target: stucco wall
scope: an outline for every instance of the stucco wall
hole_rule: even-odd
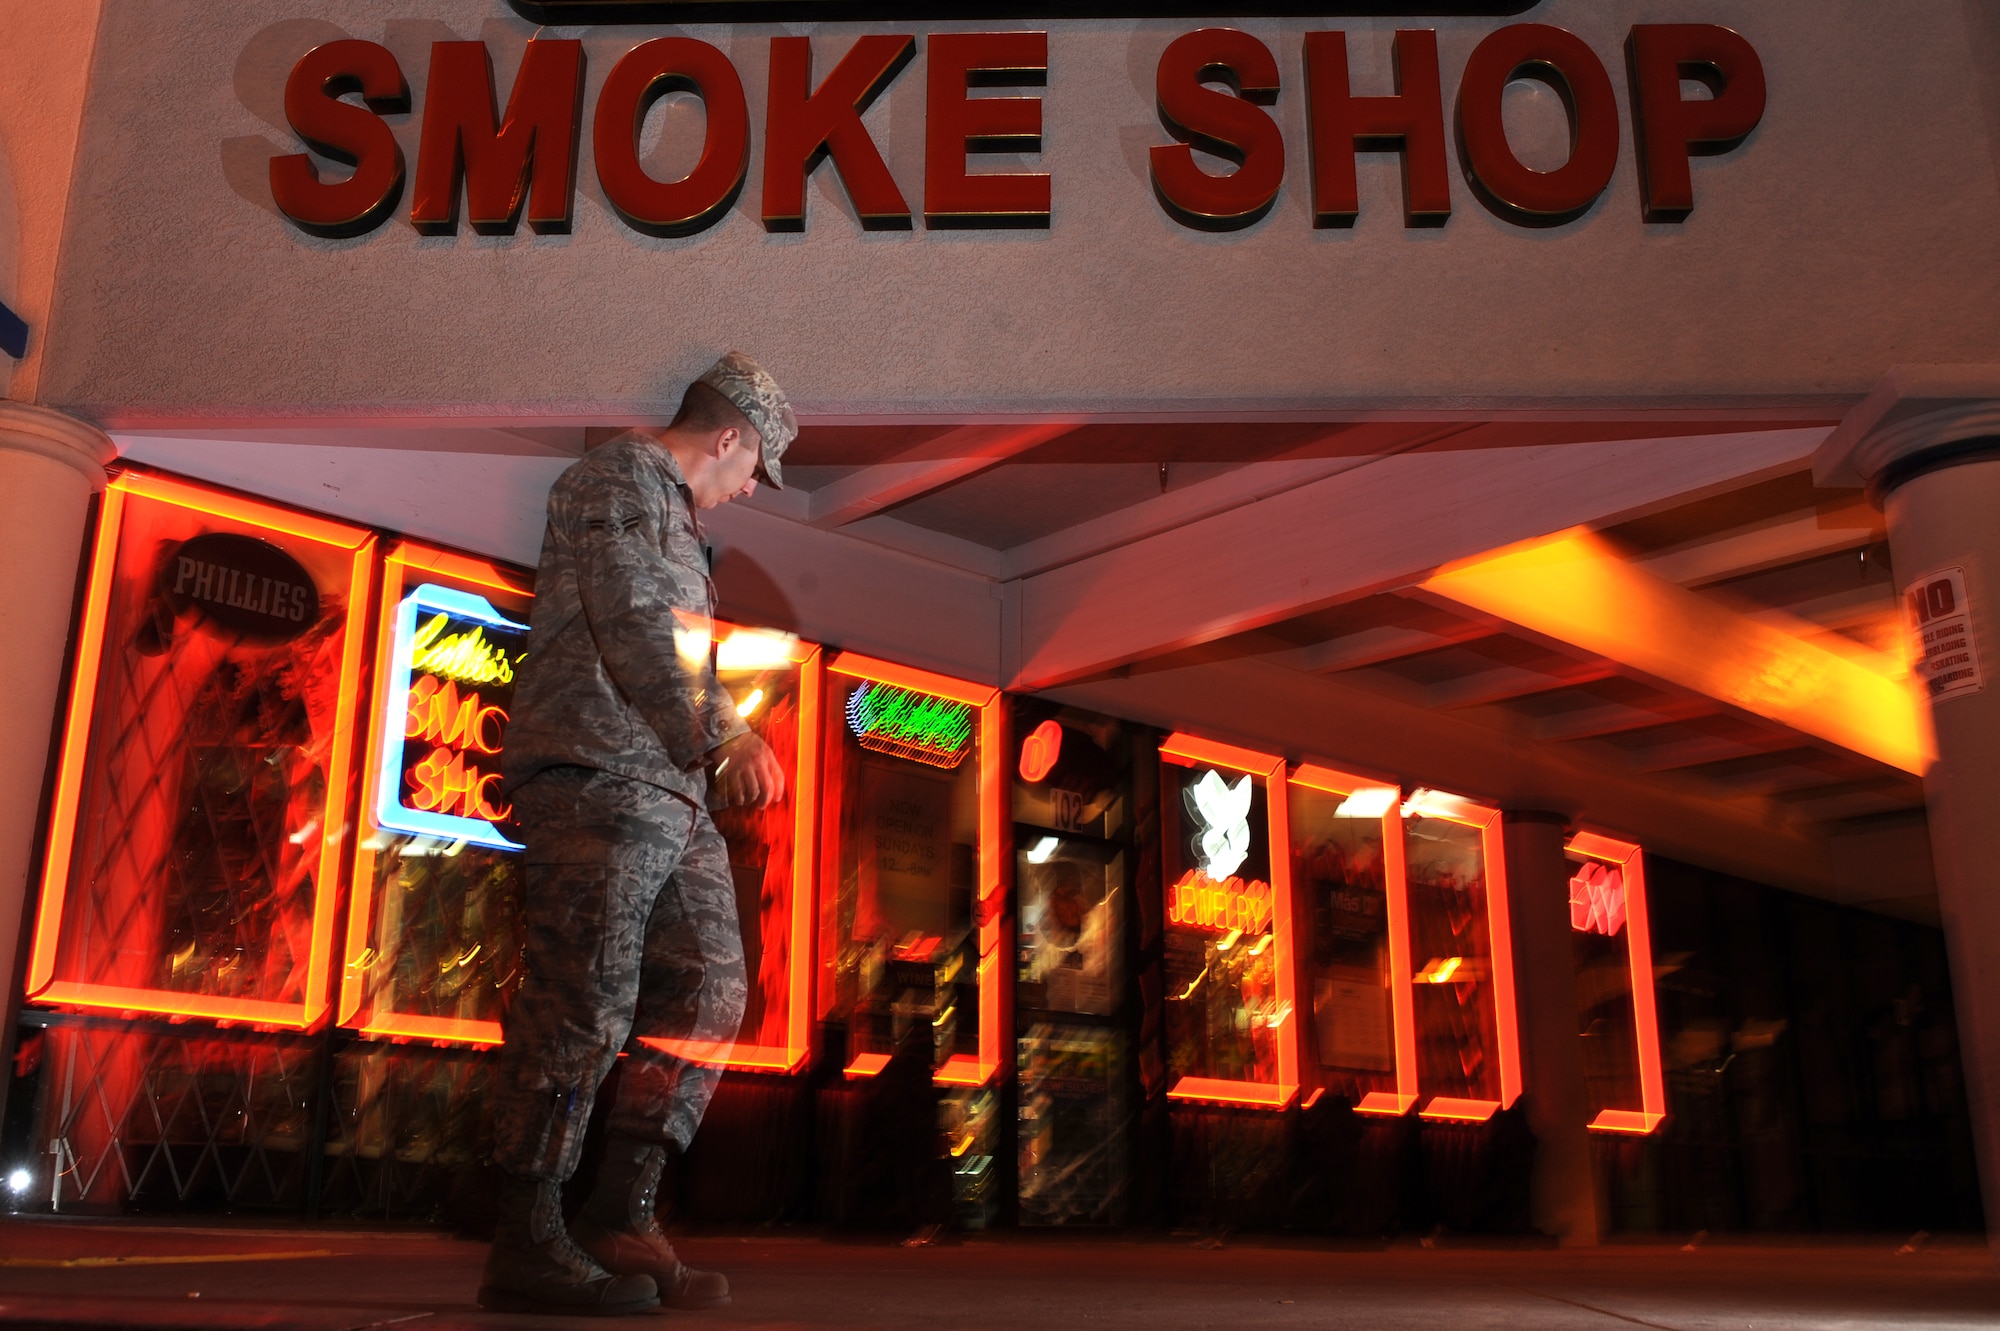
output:
[[[0,193],[0,301],[31,325],[27,358],[19,363],[0,353],[0,395],[33,401],[45,342],[70,185],[100,9],[99,0],[66,0],[59,4],[0,4]]]
[[[743,76],[754,122],[751,182],[732,214],[700,236],[661,240],[633,233],[604,206],[585,139],[573,235],[420,238],[400,215],[367,237],[333,241],[308,237],[277,216],[264,180],[267,160],[298,147],[280,111],[283,79],[301,52],[340,34],[384,42],[398,55],[420,107],[432,40],[485,37],[504,91],[531,29],[496,0],[394,0],[344,4],[337,24],[290,0],[157,0],[111,6],[100,39],[41,400],[121,423],[330,414],[589,417],[655,408],[721,347],[743,345],[774,365],[809,415],[1525,404],[1598,400],[1634,405],[1845,403],[1894,362],[1988,360],[2000,353],[2000,212],[1974,34],[1959,0],[1770,0],[1748,7],[1711,0],[1550,0],[1523,17],[1575,30],[1604,61],[1627,111],[1624,39],[1633,21],[1730,22],[1757,47],[1769,76],[1770,105],[1760,129],[1733,155],[1695,160],[1697,207],[1685,224],[1642,223],[1629,117],[1611,190],[1583,219],[1540,231],[1503,222],[1478,203],[1454,162],[1454,215],[1442,230],[1405,230],[1395,158],[1363,157],[1361,220],[1351,231],[1312,228],[1300,48],[1308,27],[1347,30],[1358,92],[1387,92],[1390,22],[1246,20],[1279,56],[1288,174],[1272,215],[1243,232],[1200,234],[1167,218],[1146,184],[1146,148],[1165,139],[1153,108],[1157,56],[1192,21],[1052,22],[1042,167],[1054,174],[1054,225],[1046,232],[861,231],[829,167],[814,176],[804,234],[769,235],[757,220],[769,27],[689,28],[729,53]],[[868,118],[906,197],[922,199],[924,90],[921,52]],[[1563,150],[1554,96],[1520,83],[1511,102],[1523,157],[1549,165]],[[1468,53],[1500,19],[1439,20],[1448,107]],[[619,54],[650,31],[580,30],[588,49],[587,108]],[[858,31],[936,31],[946,24],[831,25],[815,31],[816,74],[828,70]],[[419,115],[393,121],[414,165]]]

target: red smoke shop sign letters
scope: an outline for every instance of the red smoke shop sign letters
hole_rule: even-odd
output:
[[[1204,28],[1173,39],[1157,62],[1154,92],[1166,141],[1150,150],[1150,181],[1159,206],[1187,227],[1230,231],[1268,214],[1286,176],[1286,143],[1271,107],[1282,94],[1305,98],[1314,225],[1348,227],[1361,212],[1355,154],[1388,151],[1401,156],[1406,226],[1443,226],[1453,210],[1453,137],[1470,192],[1500,217],[1527,227],[1555,226],[1585,214],[1608,188],[1621,156],[1622,130],[1612,66],[1625,69],[1644,220],[1677,223],[1695,206],[1689,156],[1731,151],[1761,122],[1767,93],[1760,57],[1738,32],[1713,24],[1635,24],[1622,60],[1609,60],[1572,32],[1542,23],[1502,25],[1476,44],[1448,104],[1434,29],[1403,29],[1390,36],[1394,89],[1353,88],[1346,32],[1313,31],[1283,57],[1261,38],[1236,28]],[[503,100],[484,41],[432,43],[407,218],[420,233],[455,233],[461,212],[479,233],[512,233],[523,215],[537,233],[571,229],[582,132],[590,130],[597,181],[617,214],[636,231],[665,236],[696,234],[721,219],[750,180],[751,136],[744,82],[730,57],[707,42],[671,36],[640,42],[614,62],[593,107],[584,107],[584,45],[574,39],[531,39]],[[974,154],[1041,150],[1044,85],[1051,65],[1048,32],[935,33],[924,39],[925,146],[921,209],[927,228],[1049,227],[1059,184],[1047,171],[972,171]],[[807,36],[770,37],[759,193],[763,224],[773,232],[805,229],[807,177],[829,158],[865,228],[910,229],[915,210],[861,117],[919,55],[915,34],[858,36],[829,68],[818,70]],[[410,172],[386,117],[412,114],[412,89],[395,55],[376,42],[343,38],[311,49],[292,68],[283,97],[289,125],[314,152],[352,168],[343,178],[324,175],[305,152],[270,160],[272,198],[291,221],[314,234],[353,237],[376,229],[400,207]],[[1536,171],[1517,158],[1502,122],[1503,92],[1517,78],[1543,81],[1562,95],[1573,145],[1566,163]],[[707,125],[698,163],[678,181],[652,178],[638,158],[639,132],[654,101],[677,90],[701,97]],[[1230,174],[1212,172],[1198,153],[1236,163]],[[1685,98],[1682,80],[1704,83],[1711,96]],[[970,89],[998,86],[1019,95],[973,97]]]

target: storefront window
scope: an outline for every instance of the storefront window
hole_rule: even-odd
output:
[[[384,560],[371,728],[364,754],[362,814],[355,851],[339,1022],[368,1033],[492,1044],[500,1040],[500,1013],[521,977],[519,907],[521,868],[511,807],[497,790],[516,673],[526,653],[530,576],[414,543],[401,543]]]
[[[1293,771],[1289,779],[1291,845],[1312,1016],[1303,1031],[1312,1055],[1306,1082],[1319,1092],[1343,1096],[1361,1112],[1401,1114],[1416,1100],[1416,1050],[1412,1008],[1408,893],[1403,864],[1404,841],[1399,788],[1309,764]]]
[[[822,681],[822,649],[793,636],[718,623],[713,627],[717,676],[735,701],[737,711],[772,749],[787,775],[786,798],[764,809],[715,809],[714,818],[727,843],[750,984],[745,1016],[724,1066],[763,1072],[796,1072],[809,1056],[812,856],[818,817],[818,736]],[[693,1058],[701,1052],[663,1041],[651,1042]]]
[[[1176,734],[1162,744],[1161,820],[1166,897],[1165,959],[1166,1021],[1171,1097],[1283,1108],[1299,1090],[1288,823],[1283,791],[1280,759]]]
[[[1419,1113],[1430,1119],[1483,1121],[1513,1102],[1520,1092],[1507,895],[1499,810],[1452,795],[1420,788],[1403,804],[1414,973],[1412,978],[1420,1092],[1426,1099]]]
[[[821,901],[820,1012],[846,1022],[848,1076],[873,1076],[899,1051],[924,1052],[940,1086],[983,1086],[1000,1067],[1000,993],[1004,779],[1000,767],[1001,701],[997,690],[848,654],[833,659],[826,723],[828,812]]]
[[[1594,1131],[1650,1133],[1664,1117],[1664,1090],[1651,959],[1651,942],[1642,851],[1638,845],[1586,831],[1572,835],[1565,847],[1572,866],[1569,905],[1585,1077]]]
[[[344,833],[373,536],[364,530],[166,478],[128,472],[105,493],[89,580],[27,987],[30,999],[46,1003],[306,1027],[328,1008],[336,889]]]

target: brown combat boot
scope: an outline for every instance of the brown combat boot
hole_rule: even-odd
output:
[[[509,1176],[502,1190],[496,1235],[478,1293],[478,1306],[491,1311],[547,1314],[618,1315],[646,1312],[660,1306],[656,1283],[642,1274],[614,1274],[603,1269],[574,1243],[565,1228],[561,1214],[559,1184]]]
[[[656,1218],[656,1193],[668,1158],[665,1146],[615,1136],[608,1141],[604,1161],[589,1199],[575,1221],[574,1234],[578,1244],[608,1270],[624,1275],[651,1277],[666,1305],[678,1309],[719,1308],[731,1302],[727,1279],[719,1273],[694,1269],[680,1260]]]

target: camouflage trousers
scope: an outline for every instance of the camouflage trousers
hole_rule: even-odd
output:
[[[707,811],[651,785],[584,768],[555,768],[517,789],[514,805],[526,845],[523,900],[526,976],[508,1011],[492,1090],[497,1164],[518,1176],[561,1181],[575,1173],[597,1090],[622,1050],[630,1054],[608,1119],[611,1133],[687,1148],[719,1080],[718,1062],[732,1046],[748,1000],[744,955],[725,843]],[[675,1053],[641,1042],[647,1038],[668,1042]]]

